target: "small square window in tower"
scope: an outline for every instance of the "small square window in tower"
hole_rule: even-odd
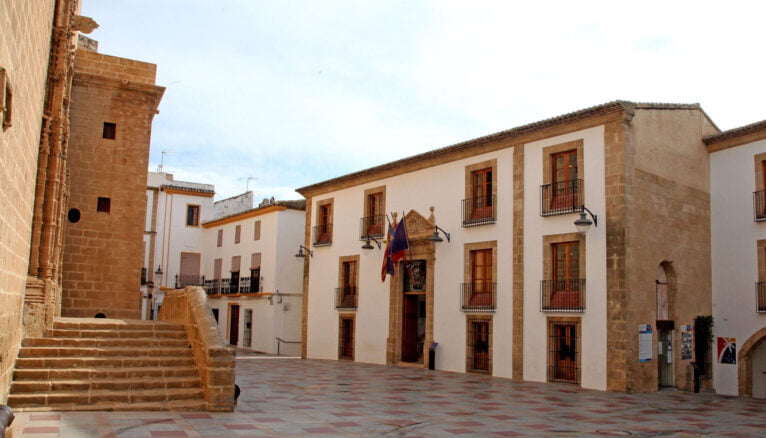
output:
[[[104,197],[98,197],[97,204],[97,211],[100,212],[104,212],[109,213],[110,211],[110,198]]]
[[[103,126],[102,137],[102,138],[107,139],[112,139],[112,140],[116,139],[116,123],[108,122],[104,122]]]

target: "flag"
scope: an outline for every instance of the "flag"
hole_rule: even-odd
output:
[[[391,259],[394,264],[404,257],[406,251],[409,247],[407,232],[406,230],[404,216],[398,224],[395,230],[393,238],[391,241],[390,246]]]
[[[391,258],[390,247],[392,237],[395,233],[394,229],[389,221],[386,241],[386,245],[384,253],[384,257],[381,270],[381,281],[384,282],[387,274],[394,275],[394,267],[393,262]]]

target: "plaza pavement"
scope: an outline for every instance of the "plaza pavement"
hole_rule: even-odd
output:
[[[243,390],[234,413],[182,412],[41,412],[19,413],[14,423],[15,438],[164,437],[298,437],[471,437],[534,436],[567,437],[603,436],[674,437],[766,437],[766,401],[734,397],[671,391],[643,394],[623,394],[586,390],[570,385],[521,382],[478,375],[346,362],[278,358],[240,353],[236,364],[237,382]]]

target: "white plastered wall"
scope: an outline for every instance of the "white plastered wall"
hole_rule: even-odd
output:
[[[757,241],[766,239],[766,223],[755,223],[753,215],[753,193],[756,189],[754,156],[766,152],[766,139],[711,153],[710,157],[711,175],[712,291],[713,301],[714,333],[716,337],[735,337],[738,349],[758,330],[766,326],[766,314],[757,314],[755,308],[755,284],[758,280],[757,253]],[[738,384],[737,365],[717,363],[715,343],[713,343],[713,381],[716,392],[729,395],[738,395]]]
[[[524,340],[523,345],[524,379],[543,382],[547,380],[547,358],[548,340],[547,317],[581,317],[581,387],[606,390],[606,246],[604,130],[602,125],[524,145]],[[584,181],[584,192],[585,206],[598,216],[598,226],[590,229],[585,235],[586,257],[586,310],[582,313],[544,313],[540,311],[540,282],[543,278],[543,236],[577,232],[573,222],[579,217],[578,213],[544,217],[540,215],[540,187],[543,183],[543,148],[575,140],[583,140],[583,167],[579,173]]]

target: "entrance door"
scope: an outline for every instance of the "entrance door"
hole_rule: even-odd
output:
[[[674,387],[673,358],[673,351],[672,346],[673,330],[658,328],[658,385],[660,388],[667,387]]]
[[[243,347],[252,347],[252,321],[253,309],[245,309],[245,329],[243,335]]]
[[[553,363],[551,381],[557,382],[578,383],[577,373],[578,369],[577,348],[577,325],[573,323],[556,323],[551,326],[552,334],[551,344],[553,356]]]
[[[759,346],[754,349],[751,355],[752,374],[752,380],[753,384],[752,391],[752,398],[766,399],[766,340],[762,340],[759,345]]]
[[[340,325],[341,334],[340,359],[347,359],[354,360],[354,318],[341,318]]]
[[[402,327],[401,362],[423,363],[423,354],[425,338],[426,304],[426,261],[422,260],[404,261],[402,272],[404,276],[403,281]]]
[[[237,345],[238,341],[239,327],[239,317],[240,305],[230,305],[230,316],[229,337],[229,341],[230,345]]]
[[[471,321],[471,335],[472,351],[473,355],[472,360],[472,370],[477,371],[489,371],[489,321]]]

